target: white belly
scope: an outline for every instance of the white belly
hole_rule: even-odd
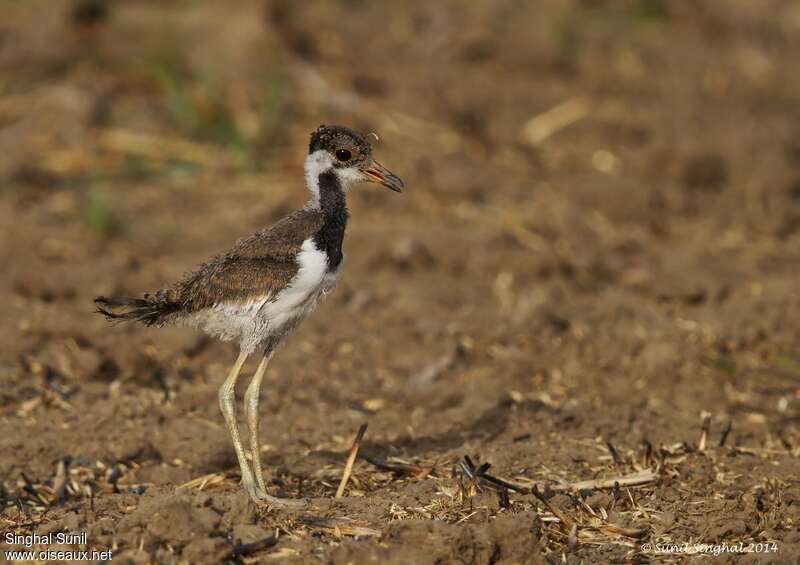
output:
[[[303,244],[297,258],[299,269],[293,281],[272,300],[265,302],[261,310],[260,315],[266,323],[271,331],[279,331],[290,321],[298,317],[302,318],[313,309],[323,289],[325,279],[328,272],[327,254],[317,249],[312,239],[307,239]]]
[[[297,259],[300,268],[291,283],[275,295],[264,296],[246,303],[223,303],[199,313],[194,320],[195,324],[210,334],[225,340],[238,340],[243,351],[250,353],[269,337],[286,338],[314,308],[321,294],[330,290],[335,286],[340,274],[340,268],[333,272],[328,271],[327,255],[316,247],[312,239],[304,241]]]

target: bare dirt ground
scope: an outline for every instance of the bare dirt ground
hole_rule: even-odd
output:
[[[686,556],[652,554],[642,544],[764,544],[775,553],[722,554],[713,561],[797,562],[800,551],[800,287],[800,7],[791,1],[669,2],[650,0],[423,2],[73,2],[40,0],[0,5],[0,533],[87,532],[89,547],[114,550],[114,563],[293,562],[474,563],[672,561]],[[401,196],[367,185],[352,192],[344,281],[274,359],[262,399],[264,474],[276,494],[313,500],[302,512],[255,507],[238,488],[238,469],[217,404],[217,389],[237,350],[189,331],[110,326],[93,312],[93,296],[150,292],[305,201],[301,170],[308,133],[321,123],[341,123],[380,134],[377,157],[407,181]],[[344,498],[333,500],[354,434],[362,423],[370,424]]]

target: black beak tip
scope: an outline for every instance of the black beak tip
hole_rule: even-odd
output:
[[[377,162],[373,162],[370,166],[362,170],[363,180],[367,182],[377,183],[395,192],[401,193],[405,186],[404,182],[396,175]]]

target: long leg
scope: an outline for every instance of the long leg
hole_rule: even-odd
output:
[[[234,401],[235,399],[235,385],[242,367],[247,357],[246,353],[242,352],[237,359],[230,371],[228,376],[222,385],[219,390],[219,398],[220,408],[231,436],[238,461],[240,466],[243,486],[252,488],[253,484],[253,477],[245,456],[245,452],[240,437],[236,417]]]
[[[245,393],[244,406],[250,437],[251,461],[255,480],[259,492],[259,496],[264,497],[268,496],[263,477],[261,466],[259,438],[259,415],[258,408],[260,393],[260,386],[267,367],[274,353],[274,349],[265,353],[261,360],[251,381]]]
[[[306,504],[302,501],[277,498],[268,494],[263,478],[260,455],[259,432],[259,413],[258,408],[261,383],[267,367],[274,354],[274,349],[270,348],[265,353],[246,391],[244,403],[250,436],[251,458],[253,472],[257,486],[256,494],[259,500],[275,505],[301,507]]]

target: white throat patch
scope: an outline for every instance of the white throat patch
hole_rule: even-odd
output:
[[[332,169],[336,175],[341,184],[343,191],[347,192],[352,185],[362,181],[362,174],[358,171],[357,166],[333,169],[333,159],[329,152],[325,150],[317,150],[307,156],[304,167],[306,183],[310,193],[310,198],[306,206],[308,208],[319,208],[319,175]]]
[[[332,168],[332,160],[330,154],[324,150],[317,150],[307,156],[304,167],[306,183],[310,194],[310,198],[306,206],[308,208],[319,208],[319,175]]]

